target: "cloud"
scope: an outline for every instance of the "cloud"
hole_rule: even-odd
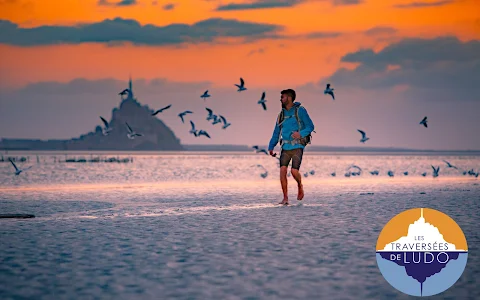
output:
[[[398,31],[396,28],[385,26],[376,26],[365,31],[365,35],[369,36],[386,35],[390,35],[394,34]]]
[[[264,9],[277,8],[281,8],[292,7],[306,1],[304,0],[255,0],[247,3],[230,3],[225,5],[221,5],[216,8],[216,11],[224,11],[245,10]]]
[[[108,0],[98,0],[97,4],[101,6],[132,6],[138,4],[137,0],[122,0],[115,2],[111,2]]]
[[[370,49],[364,49],[344,55],[340,61],[357,64],[355,69],[340,68],[327,79],[338,87],[355,87],[365,89],[389,89],[400,86],[408,87],[404,93],[405,96],[421,99],[442,100],[448,100],[452,101],[465,100],[480,101],[480,87],[477,82],[480,77],[480,40],[462,42],[455,37],[441,37],[432,39],[405,39],[390,45],[377,53]],[[323,88],[326,81],[322,80],[318,85]]]
[[[394,7],[399,8],[409,8],[428,7],[434,7],[446,5],[451,3],[455,1],[453,0],[439,0],[441,1],[427,2],[425,1],[413,2],[405,4],[400,4],[394,5]]]
[[[340,32],[313,32],[306,35],[306,38],[312,39],[316,39],[333,38],[338,37],[343,34]]]
[[[169,3],[163,6],[164,11],[165,10],[173,10],[175,8],[175,4],[171,3]]]
[[[336,6],[347,5],[357,5],[363,3],[364,0],[333,0],[333,4]]]
[[[149,24],[141,25],[137,20],[116,18],[89,24],[83,24],[76,26],[43,26],[31,28],[21,28],[17,25],[7,20],[0,20],[0,43],[21,46],[29,46],[59,44],[102,43],[113,43],[130,42],[137,45],[172,45],[185,43],[212,42],[219,38],[244,38],[250,41],[265,38],[278,38],[277,32],[284,26],[262,23],[246,22],[233,19],[212,18],[197,22],[192,25],[179,23],[163,26],[157,26]]]

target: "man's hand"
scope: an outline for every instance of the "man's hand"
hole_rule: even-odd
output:
[[[276,152],[274,155],[273,150],[269,150],[269,154],[274,157],[276,156]]]
[[[298,132],[293,132],[292,135],[293,138],[296,139],[300,139],[301,137],[300,133]]]

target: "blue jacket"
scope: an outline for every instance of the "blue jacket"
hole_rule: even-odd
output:
[[[294,140],[291,136],[293,132],[298,131],[298,125],[297,121],[295,117],[295,106],[299,106],[302,104],[298,102],[294,102],[294,106],[293,106],[288,110],[281,108],[284,112],[284,121],[282,125],[282,140],[287,141]],[[305,137],[309,135],[314,129],[314,125],[307,112],[303,106],[298,109],[298,116],[300,120],[302,128],[300,132],[301,137]],[[272,137],[269,144],[268,150],[273,150],[279,141],[280,129],[278,125],[276,119],[276,122]],[[299,148],[304,148],[304,146],[300,144],[293,145],[288,143],[284,143],[281,149],[288,150]]]

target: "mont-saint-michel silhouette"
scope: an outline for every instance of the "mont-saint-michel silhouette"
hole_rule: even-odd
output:
[[[75,150],[79,151],[90,150],[139,151],[172,151],[185,150],[172,130],[159,119],[151,116],[153,110],[145,105],[141,105],[134,96],[132,81],[130,77],[128,87],[128,91],[125,93],[126,97],[121,96],[121,101],[120,105],[112,110],[111,118],[105,118],[113,130],[106,136],[103,135],[101,126],[97,126],[94,130],[79,137],[66,140],[42,140],[20,139],[2,139],[0,142],[0,149],[9,150]],[[141,138],[131,139],[127,138],[127,132],[126,121],[133,128],[142,133]]]

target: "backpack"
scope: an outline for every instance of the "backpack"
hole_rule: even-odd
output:
[[[279,141],[281,146],[283,143],[283,141],[281,137],[282,136],[281,132],[282,128],[282,124],[285,119],[284,112],[283,108],[277,119],[277,123],[280,127],[280,137]],[[312,137],[310,133],[308,136],[299,139],[299,144],[306,146],[307,144],[311,144]],[[302,124],[298,115],[298,111],[301,106],[295,106],[294,116],[295,116],[298,125],[299,131],[300,131],[302,127],[301,124]]]

